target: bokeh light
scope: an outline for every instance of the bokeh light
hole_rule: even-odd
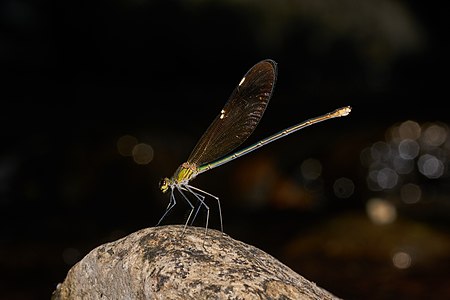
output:
[[[390,158],[391,154],[391,150],[389,145],[386,143],[381,141],[377,141],[379,142],[374,143],[371,148],[371,156],[374,162],[381,162]]]
[[[442,176],[444,171],[444,167],[443,162],[436,157],[432,155],[428,154],[424,154],[419,158],[418,162],[418,166],[419,172],[429,178],[438,178]]]
[[[392,161],[392,165],[395,171],[399,174],[407,174],[411,173],[414,169],[414,160],[410,159],[405,159],[400,156],[395,156]]]
[[[396,186],[398,181],[398,176],[396,172],[392,169],[387,167],[384,168],[378,171],[377,176],[377,182],[379,186],[383,189],[390,189]]]
[[[133,149],[138,143],[138,141],[136,137],[129,135],[123,135],[118,139],[117,144],[117,149],[119,153],[123,156],[132,156]]]
[[[422,191],[419,185],[418,185],[411,183],[407,183],[402,186],[400,192],[401,198],[403,202],[407,204],[411,204],[416,203],[420,201],[422,195]]]
[[[438,122],[421,124],[412,120],[408,120],[392,126],[386,131],[386,141],[377,141],[360,152],[360,160],[362,165],[368,169],[367,172],[366,182],[369,189],[374,192],[378,192],[385,191],[395,193],[399,193],[402,201],[408,204],[417,203],[422,197],[423,188],[420,185],[425,183],[421,179],[436,180],[447,176],[447,164],[449,160],[449,149],[447,148],[450,144],[448,137],[448,127],[444,124]]]
[[[383,225],[392,223],[396,220],[397,216],[397,211],[395,206],[390,202],[386,200],[379,198],[373,198],[368,201],[366,205],[366,211],[371,221],[375,224],[379,225]]]
[[[423,133],[422,138],[423,142],[427,145],[434,147],[438,147],[442,145],[447,139],[447,129],[440,125],[436,124],[432,124],[426,128]]]
[[[144,165],[149,163],[153,160],[154,152],[153,148],[149,145],[144,143],[138,143],[133,149],[132,154],[134,161],[138,164]]]
[[[406,252],[402,251],[399,251],[393,254],[392,261],[394,266],[399,269],[406,269],[410,267],[411,265],[412,259],[410,254]]]
[[[308,180],[315,180],[320,177],[320,176],[322,172],[322,165],[319,160],[311,158],[310,158],[303,161],[300,168],[301,168],[301,172],[303,177]]]
[[[348,198],[352,195],[353,195],[355,189],[355,185],[353,181],[352,180],[348,178],[343,177],[336,180],[333,186],[334,194],[339,198]]]
[[[398,133],[399,137],[401,140],[406,139],[410,139],[415,140],[419,138],[421,134],[421,129],[420,125],[416,122],[411,120],[409,120],[402,123],[401,124],[398,128]]]
[[[399,143],[398,147],[398,151],[401,158],[406,159],[413,159],[417,157],[419,153],[420,148],[418,143],[414,140],[410,139],[404,139]]]

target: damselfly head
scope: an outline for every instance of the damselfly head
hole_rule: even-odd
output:
[[[159,187],[160,189],[163,193],[167,192],[168,189],[170,184],[170,179],[166,177],[166,178],[161,179],[159,183]]]

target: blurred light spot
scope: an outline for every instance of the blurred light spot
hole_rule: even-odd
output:
[[[134,147],[137,145],[138,141],[134,136],[129,135],[125,135],[121,137],[120,137],[117,142],[117,148],[119,153],[123,156],[132,156],[132,152]]]
[[[380,191],[383,189],[378,185],[377,178],[378,171],[374,170],[373,170],[369,172],[369,173],[366,180],[367,182],[368,188],[373,191]]]
[[[417,163],[418,164],[418,168],[420,172],[421,173],[427,177],[432,179],[434,178],[438,178],[442,176],[444,171],[444,166],[441,160],[440,160],[434,156],[429,154],[423,154],[419,159]]]
[[[78,261],[80,258],[80,253],[78,249],[72,248],[67,248],[63,250],[62,257],[64,262],[68,265],[73,265],[78,262]]]
[[[411,262],[412,260],[410,254],[407,253],[402,251],[399,251],[394,254],[392,258],[393,264],[396,268],[401,269],[406,269],[410,267],[411,266]]]
[[[301,168],[301,172],[304,178],[310,180],[314,180],[318,178],[321,174],[322,170],[322,166],[319,160],[314,159],[310,158],[303,161],[300,168]]]
[[[374,143],[371,148],[371,155],[373,160],[378,161],[386,160],[389,156],[390,158],[390,146],[384,142],[379,141],[375,143]]]
[[[407,174],[411,173],[414,169],[414,160],[406,159],[401,158],[403,157],[397,156],[393,158],[392,164],[395,170],[398,174]]]
[[[390,189],[396,186],[398,181],[398,176],[396,172],[390,168],[386,167],[378,171],[377,176],[377,182],[380,187],[384,189]]]
[[[392,142],[399,143],[397,142],[401,141],[401,140],[399,132],[399,126],[392,126],[387,130],[386,135],[386,139]]]
[[[435,124],[430,126],[424,131],[422,138],[423,136],[423,142],[428,145],[431,146],[437,147],[441,145],[446,141],[447,137],[447,130],[443,127]]]
[[[411,204],[418,202],[420,200],[422,192],[420,186],[419,186],[415,184],[409,183],[402,186],[400,191],[401,195],[401,198],[404,203]]]
[[[444,149],[448,151],[450,148],[450,139],[447,139],[443,146]]]
[[[447,166],[450,161],[450,140],[449,128],[447,124],[438,122],[421,125],[414,121],[409,120],[392,126],[385,133],[386,141],[377,141],[367,148],[364,148],[360,153],[360,160],[362,165],[367,168],[367,174],[366,181],[368,189],[375,192],[390,192],[401,193],[401,198],[404,203],[415,203],[421,200],[423,187],[415,185],[407,185],[403,186],[404,182],[410,182],[412,177],[422,176],[432,179],[448,177],[448,168]]]
[[[419,138],[421,133],[421,129],[420,125],[416,122],[409,120],[404,122],[399,126],[398,130],[399,136],[401,140],[406,139],[410,139],[415,140]]]
[[[371,150],[370,148],[365,148],[361,151],[360,156],[360,160],[362,165],[366,167],[369,167],[371,164],[372,163]]]
[[[302,187],[295,183],[295,181],[286,179],[287,180],[279,180],[276,184],[275,192],[272,195],[271,199],[277,207],[281,209],[298,208],[304,209],[313,205],[316,198]],[[263,199],[264,197],[259,196],[258,199]],[[265,203],[260,203],[261,205]]]
[[[138,144],[133,148],[132,153],[134,161],[138,164],[147,164],[151,162],[153,158],[154,153],[153,149],[150,145],[143,143],[139,143],[141,144]]]
[[[371,221],[376,224],[380,225],[389,224],[395,221],[397,214],[395,206],[391,203],[383,199],[377,198],[373,198],[368,201],[366,205],[366,211]]]
[[[354,192],[355,185],[354,184],[352,180],[344,177],[343,177],[336,180],[333,186],[334,192],[337,197],[342,198],[347,198],[351,196]]]
[[[420,147],[418,143],[414,140],[410,139],[404,139],[399,143],[398,147],[399,155],[404,159],[414,159],[419,153]]]

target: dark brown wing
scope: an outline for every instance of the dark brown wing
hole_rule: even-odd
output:
[[[275,85],[277,74],[277,66],[275,62],[271,60],[263,60],[255,65],[249,70],[231,95],[229,99],[221,111],[200,139],[188,159],[188,162],[200,166],[220,158],[224,156],[242,144],[250,135],[254,130],[261,119],[271,97]]]

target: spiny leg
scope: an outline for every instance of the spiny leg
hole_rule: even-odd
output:
[[[188,186],[192,189],[196,191],[200,192],[213,198],[217,200],[219,212],[220,223],[221,227],[221,231],[223,234],[223,226],[222,215],[220,201],[219,197],[218,197],[200,189],[193,186]]]
[[[169,203],[164,213],[158,222],[156,226],[159,226],[162,221],[166,216],[171,209],[176,205],[176,200],[174,194],[174,189],[172,188],[171,187],[171,191]]]
[[[205,197],[193,191],[192,189],[199,190],[189,185],[185,185],[185,188],[197,198],[200,202],[200,204],[197,210],[197,214],[202,204],[206,208],[207,212],[206,222],[205,231],[205,236],[206,236],[208,228],[209,222],[210,209],[208,205],[203,201]],[[196,214],[194,217],[195,218]]]

